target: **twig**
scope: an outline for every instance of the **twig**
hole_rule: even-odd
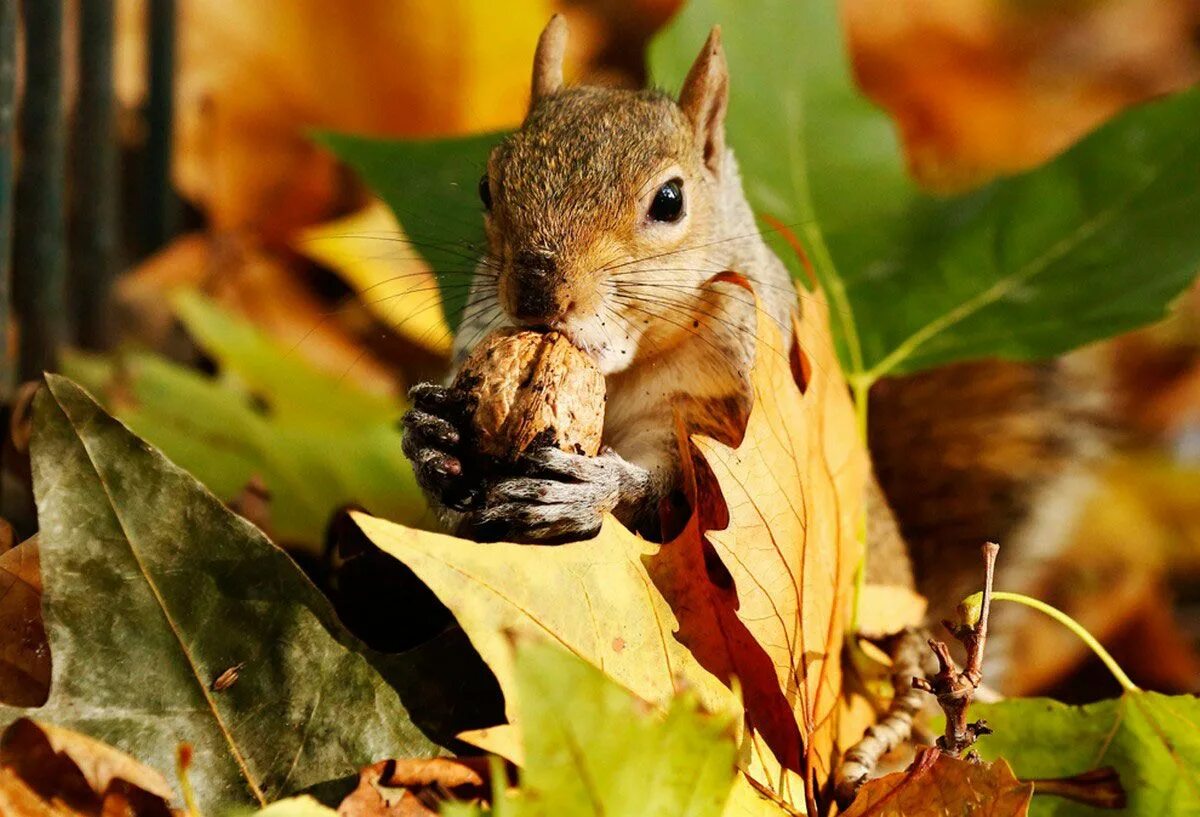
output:
[[[900,636],[892,653],[893,669],[891,678],[894,694],[885,717],[867,729],[863,738],[846,752],[838,768],[834,791],[839,804],[844,810],[854,798],[859,788],[875,771],[881,758],[910,739],[915,715],[922,709],[925,700],[919,689],[914,688],[913,680],[926,674],[925,666],[930,656],[925,650],[926,637],[921,631],[909,630]]]
[[[935,695],[946,717],[945,733],[937,740],[938,747],[947,755],[959,757],[973,745],[978,737],[991,732],[985,721],[967,722],[967,711],[982,681],[982,661],[986,640],[995,564],[999,546],[990,542],[983,547],[985,562],[985,585],[977,617],[974,610],[960,608],[960,623],[943,622],[944,626],[966,648],[967,660],[964,670],[958,671],[945,642],[930,639],[929,644],[938,660],[939,668],[937,672],[924,678],[912,678],[913,687]]]

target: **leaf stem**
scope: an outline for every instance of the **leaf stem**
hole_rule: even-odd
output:
[[[1111,655],[1090,632],[1070,616],[1054,607],[1039,600],[1019,593],[997,591],[992,593],[993,600],[1014,602],[1039,611],[1066,627],[1084,642],[1105,665],[1124,690],[1131,692],[1139,691],[1139,687],[1127,675]]]
[[[866,488],[864,485],[864,496],[858,524],[857,536],[861,547],[861,555],[854,575],[854,592],[849,632],[857,633],[861,604],[865,589],[868,552],[867,534],[868,526],[868,512],[866,498]],[[866,449],[868,442],[869,393],[873,380],[855,377],[850,380],[855,410],[856,426],[860,442]]]

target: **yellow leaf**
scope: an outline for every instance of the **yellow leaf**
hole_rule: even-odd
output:
[[[928,604],[925,598],[908,587],[897,585],[869,584],[864,585],[859,603],[858,635],[868,638],[881,638],[898,633],[907,628],[919,626],[923,623]]]
[[[716,482],[697,487],[689,467],[688,480],[701,507],[678,538],[660,547],[643,541],[610,517],[596,539],[549,548],[500,543],[481,545],[449,536],[418,531],[362,515],[356,517],[370,539],[412,569],[452,611],[505,690],[512,690],[511,634],[550,639],[584,658],[654,706],[662,705],[685,683],[712,709],[726,710],[734,687],[741,690],[750,739],[744,745],[742,766],[756,782],[793,807],[813,804],[832,764],[841,680],[840,656],[851,577],[859,552],[856,534],[867,474],[866,454],[859,443],[848,393],[833,352],[824,303],[813,296],[795,330],[799,349],[795,363],[769,318],[758,320],[758,353],[752,376],[756,399],[742,443],[735,449],[704,438],[692,440]],[[733,584],[713,579],[706,548],[722,562]],[[709,529],[721,516],[719,504],[729,511],[722,530]],[[478,743],[495,746],[500,735],[475,736]],[[803,390],[792,372],[804,372]],[[498,743],[513,746],[511,732]]]
[[[692,688],[710,711],[724,711],[734,704],[731,694],[673,636],[679,622],[648,576],[642,559],[658,549],[608,517],[596,539],[547,548],[501,543],[481,544],[442,534],[420,531],[358,513],[353,516],[375,544],[407,565],[450,609],[505,691],[514,689],[511,638],[519,636],[551,640],[590,662],[638,696],[655,706],[663,706],[684,686]]]
[[[298,251],[338,272],[359,295],[368,309],[403,338],[436,354],[449,357],[452,335],[444,317],[436,277],[405,240],[400,225],[389,208],[381,201],[373,200],[367,207],[349,216],[304,230],[294,245]]]
[[[816,298],[805,298],[803,320],[796,323],[795,367],[771,320],[759,320],[759,350],[753,376],[755,400],[743,441],[737,449],[701,437],[695,443],[719,485],[730,519],[727,528],[707,534],[737,588],[737,616],[771,658],[779,687],[789,701],[804,742],[804,765],[810,790],[817,789],[830,774],[841,683],[840,655],[851,577],[860,553],[857,535],[867,474],[867,460],[856,430],[852,404],[834,354],[824,302]],[[793,370],[807,373],[803,391],[797,385]]]

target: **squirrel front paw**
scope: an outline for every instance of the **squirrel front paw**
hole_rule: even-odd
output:
[[[414,385],[409,393],[412,407],[404,416],[402,422],[403,432],[402,449],[412,464],[417,482],[432,500],[446,508],[462,511],[472,506],[479,495],[478,482],[464,471],[461,449],[464,437],[461,429],[466,422],[465,406],[449,389],[429,383]]]
[[[463,517],[458,532],[477,541],[504,541],[550,544],[589,538],[598,533],[605,515],[619,506],[638,506],[649,483],[648,471],[628,462],[609,449],[594,457],[567,453],[551,446],[528,451],[516,464],[515,475],[497,481],[486,488],[480,506]]]

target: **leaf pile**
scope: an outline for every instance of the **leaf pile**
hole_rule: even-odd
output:
[[[409,567],[449,607],[507,693],[509,721],[527,731],[512,703],[516,684],[507,642],[513,633],[553,640],[594,664],[638,697],[663,707],[684,683],[713,712],[730,709],[728,685],[742,684],[753,749],[745,768],[787,803],[813,803],[830,770],[837,724],[843,618],[859,547],[855,533],[866,476],[866,458],[853,429],[854,415],[828,340],[827,317],[818,300],[812,301],[796,329],[796,353],[805,359],[794,368],[808,373],[803,389],[796,382],[791,358],[770,318],[760,316],[756,362],[752,374],[755,402],[743,440],[736,449],[702,437],[695,440],[696,452],[714,482],[705,501],[728,510],[720,525],[703,521],[709,511],[697,512],[679,538],[658,547],[639,539],[610,517],[595,539],[546,549],[497,542],[484,547],[446,535],[415,530],[366,516],[356,518],[375,543]],[[480,744],[512,758],[518,738],[491,729]]]

